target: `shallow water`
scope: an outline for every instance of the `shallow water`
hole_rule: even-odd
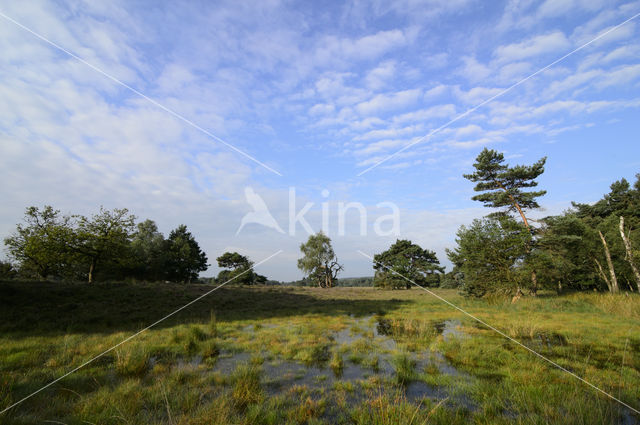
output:
[[[396,372],[392,362],[392,352],[396,350],[397,342],[389,336],[389,329],[385,327],[385,319],[372,314],[358,318],[350,315],[346,328],[332,333],[329,338],[336,346],[349,345],[366,338],[382,351],[372,353],[377,357],[377,365],[375,369],[349,361],[343,356],[344,365],[341,373],[336,374],[328,365],[305,365],[299,362],[278,358],[267,360],[261,365],[263,383],[267,394],[272,396],[284,393],[294,386],[303,386],[316,395],[330,393],[336,383],[353,383],[354,392],[349,394],[349,403],[356,403],[364,400],[366,393],[359,383],[371,377],[379,376],[387,385],[396,386],[395,379]],[[427,398],[437,401],[448,397],[447,404],[473,409],[473,404],[468,398],[458,396],[452,397],[446,387],[434,387],[418,379],[400,387],[409,401],[418,403]],[[250,361],[251,353],[222,351],[212,367],[204,367],[202,356],[194,356],[188,359],[179,359],[175,367],[184,368],[198,368],[204,373],[211,371],[227,375],[233,374],[237,367]],[[427,350],[409,354],[416,363],[416,372],[421,373],[430,365],[435,365],[440,373],[462,379],[470,379],[469,375],[463,373],[450,364],[442,354]],[[447,320],[436,325],[436,329],[446,339],[454,337],[466,337],[460,329],[460,322],[455,320]],[[262,326],[247,325],[241,328],[243,332],[259,332],[261,328],[274,328],[278,325]]]

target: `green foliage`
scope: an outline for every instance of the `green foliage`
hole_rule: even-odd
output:
[[[458,230],[456,241],[458,245],[454,250],[447,250],[448,257],[464,275],[464,284],[462,289],[467,295],[482,296],[491,292],[500,292],[513,293],[524,284],[523,274],[525,270],[523,263],[531,236],[527,230],[512,218],[508,216],[496,217],[492,216],[481,219],[475,219],[469,227],[463,226]]]
[[[304,257],[298,260],[298,268],[302,270],[307,276],[312,281],[320,287],[333,287],[336,281],[338,273],[344,268],[339,263],[332,247],[330,238],[321,231],[315,235],[311,235],[306,243],[301,244],[300,248]]]
[[[167,276],[170,280],[190,283],[192,280],[197,278],[199,272],[207,269],[208,267],[206,254],[200,248],[194,237],[187,229],[187,225],[181,225],[171,232],[167,240]]]
[[[464,274],[458,266],[454,265],[453,269],[449,272],[445,273],[443,277],[441,282],[440,287],[445,288],[461,288],[464,284]]]
[[[506,207],[508,211],[517,212],[519,208],[524,209],[539,208],[536,198],[546,194],[546,191],[525,191],[521,189],[538,186],[535,179],[543,173],[546,156],[530,166],[518,165],[511,167],[504,163],[504,154],[485,148],[478,156],[474,165],[476,172],[464,175],[466,179],[477,183],[473,191],[484,193],[475,196],[471,199],[482,202],[486,207],[499,208]]]
[[[421,286],[439,286],[441,275],[445,269],[439,265],[439,261],[436,256],[435,252],[424,249],[408,240],[397,240],[388,250],[374,256],[374,268],[376,271],[373,284],[378,287],[394,289],[398,289],[403,288],[410,289],[413,284],[409,280]]]
[[[529,261],[535,265],[540,280],[548,287],[559,291],[567,289],[580,290],[597,288],[602,290],[602,282],[600,282],[595,269],[592,257],[599,249],[596,233],[583,221],[573,213],[569,212],[563,215],[548,217],[543,220],[543,225],[539,233],[538,239]]]
[[[109,211],[101,207],[99,213],[94,215],[90,218],[83,216],[75,216],[77,224],[72,241],[72,250],[80,256],[86,267],[87,271],[88,283],[92,282],[99,266],[103,266],[111,277],[115,269],[122,269],[129,259],[129,251],[131,238],[135,225],[135,216],[130,215],[126,208]]]
[[[3,261],[0,261],[0,280],[8,280],[16,278],[18,274],[11,263]]]
[[[257,274],[252,270],[253,262],[246,257],[236,252],[227,252],[216,259],[219,267],[226,269],[220,272],[216,280],[218,284],[221,284],[229,281],[233,281],[233,283],[245,284],[250,285],[259,283],[263,283],[266,281],[266,277]]]
[[[30,207],[26,210],[24,223],[18,224],[15,232],[4,240],[10,258],[16,265],[18,274],[25,278],[83,280],[88,281],[134,279],[153,281],[172,279],[180,281],[190,281],[207,268],[206,256],[184,225],[173,231],[167,241],[154,223],[149,219],[135,225],[135,216],[129,214],[127,209],[106,210],[101,207],[99,213],[89,217],[79,215],[63,216],[49,205],[43,208]],[[9,263],[2,263],[0,278],[14,278],[16,272]],[[253,278],[257,281],[267,280],[264,276],[257,275]]]
[[[166,250],[166,242],[163,235],[158,229],[157,224],[152,220],[149,219],[137,224],[137,229],[132,238],[131,243],[131,251],[134,259],[134,263],[132,267],[132,274],[140,280],[153,281],[163,280],[165,276]]]
[[[42,210],[33,206],[26,209],[24,220],[25,224],[18,224],[16,232],[5,239],[4,243],[7,247],[9,255],[19,266],[20,273],[27,277],[35,277],[41,279],[61,275],[71,259],[70,243],[74,237],[69,217],[61,216],[59,210],[55,210],[50,206],[45,206]]]

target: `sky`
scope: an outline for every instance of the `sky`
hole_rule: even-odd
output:
[[[226,251],[239,251],[257,263],[282,249],[281,253],[256,268],[271,279],[288,280],[303,277],[295,265],[309,230],[298,220],[290,231],[290,220],[300,212],[314,233],[325,225],[346,276],[372,276],[372,262],[357,252],[379,253],[400,237],[435,251],[443,264],[449,265],[444,249],[454,247],[456,229],[490,212],[472,199],[474,184],[463,178],[484,146],[504,153],[508,164],[529,164],[548,156],[539,187],[548,191],[534,217],[559,214],[574,202],[595,202],[621,177],[634,182],[640,163],[640,1],[574,0],[519,1],[429,0],[318,2],[278,1],[149,1],[5,1],[0,1],[0,236],[9,236],[28,206],[51,205],[65,214],[94,214],[101,208],[127,208],[141,220],[152,218],[165,235],[184,222],[208,255],[211,268],[202,275],[216,275],[215,258]],[[259,196],[283,231],[250,222],[237,234],[242,218],[253,209],[245,195],[248,188]],[[362,223],[355,207],[345,213],[341,231],[339,203],[362,204],[367,218]]]

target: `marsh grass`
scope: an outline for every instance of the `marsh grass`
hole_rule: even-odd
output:
[[[261,369],[253,365],[245,364],[239,366],[232,376],[233,386],[231,395],[233,400],[234,405],[238,410],[242,410],[246,409],[248,405],[260,402],[264,396],[263,390],[260,383]]]
[[[223,287],[214,296],[198,303],[24,402],[7,415],[0,415],[0,423],[30,424],[50,420],[66,423],[235,424],[356,423],[399,424],[526,423],[608,424],[633,423],[636,418],[590,388],[490,330],[476,324],[422,291],[380,291],[367,288],[318,288]],[[113,284],[82,285],[11,282],[0,286],[0,407],[25,396],[210,289],[208,285],[135,285]],[[544,293],[535,298],[523,297],[516,305],[507,300],[479,300],[460,297],[454,290],[435,290],[438,294],[635,407],[640,399],[640,338],[634,330],[640,328],[640,297],[634,295],[567,294],[559,297]],[[359,379],[323,374],[310,379],[305,368],[273,391],[267,384],[281,378],[265,376],[263,360],[275,361],[290,360],[315,368],[346,369],[346,362],[354,360],[371,375]],[[469,378],[443,373],[434,365],[412,362],[431,349],[441,353],[450,365]],[[445,403],[423,397],[408,398],[404,395],[412,382],[445,391],[451,398]],[[457,319],[466,338],[442,338],[433,324]],[[244,364],[217,370],[221,357],[230,358],[238,353]],[[388,337],[375,337],[371,326],[377,326],[380,317],[389,323]],[[353,338],[339,343],[330,337],[347,328]],[[381,358],[392,363],[391,375],[370,372],[382,369]],[[469,408],[455,404],[455,398],[470,398]],[[72,315],[64,312],[60,306],[75,304]],[[194,355],[201,354],[204,363],[193,366]],[[382,338],[394,344],[381,346]]]
[[[115,350],[115,368],[118,374],[124,377],[140,377],[145,375],[149,368],[149,351],[143,346],[137,344],[125,345]]]
[[[214,340],[208,340],[203,343],[201,347],[201,354],[204,359],[209,359],[216,358],[220,353],[220,349],[218,343]]]
[[[401,391],[386,391],[380,388],[376,394],[372,394],[367,402],[357,408],[353,409],[351,416],[354,424],[361,425],[407,425],[426,424],[433,423],[432,419],[437,412],[444,409],[442,403],[424,405],[423,403],[415,404],[408,401]],[[455,416],[451,415],[447,415],[444,421],[438,421],[438,423],[464,423],[456,420]]]
[[[338,377],[342,376],[343,371],[344,367],[344,362],[342,356],[342,355],[338,350],[334,350],[332,354],[331,359],[329,363],[329,366],[332,370],[335,376]]]
[[[208,330],[211,337],[214,338],[218,336],[218,333],[217,318],[214,310],[211,310],[208,325]]]
[[[405,352],[401,352],[393,356],[392,360],[392,364],[395,370],[396,374],[396,379],[399,384],[406,385],[415,379],[416,375],[415,367],[416,363],[409,353]]]

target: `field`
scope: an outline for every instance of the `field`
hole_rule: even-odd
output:
[[[511,423],[534,424],[640,424],[640,419],[633,412],[582,382],[419,289],[390,291],[362,288],[226,287],[218,290],[1,415],[1,424],[63,423],[68,424],[315,424],[328,423],[361,424],[490,424]],[[0,411],[209,290],[208,285],[130,284],[81,284],[0,282]],[[571,294],[525,297],[515,304],[503,299],[477,300],[462,297],[454,290],[435,289],[438,294],[629,405],[640,410],[640,298],[636,295]]]

